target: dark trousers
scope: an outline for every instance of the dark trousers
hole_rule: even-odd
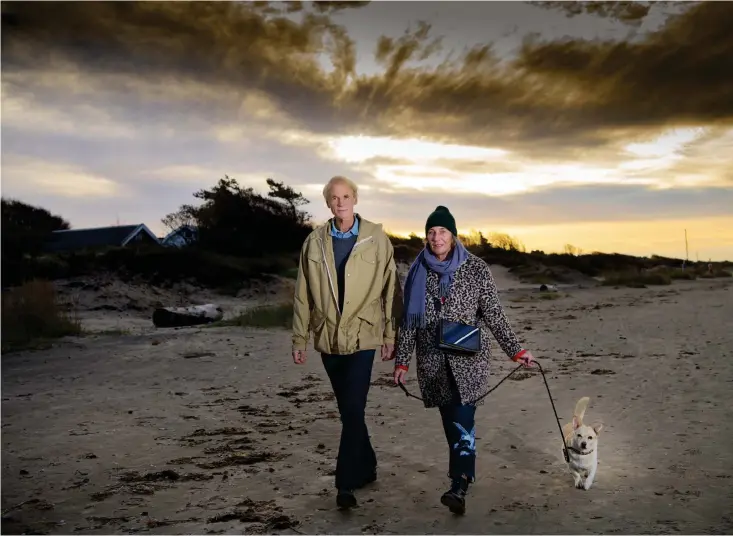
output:
[[[472,483],[475,479],[475,464],[476,460],[475,441],[475,419],[476,405],[461,404],[457,386],[449,365],[446,365],[452,393],[452,399],[450,403],[439,407],[445,434],[449,449],[449,476],[454,482],[464,476]]]
[[[376,456],[371,444],[365,418],[365,410],[370,383],[375,350],[365,350],[349,355],[322,354],[322,360],[336,397],[342,424],[342,430],[337,460],[335,483],[336,489],[357,489],[376,471]]]

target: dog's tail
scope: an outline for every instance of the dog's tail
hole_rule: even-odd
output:
[[[583,423],[584,415],[589,402],[589,397],[582,397],[577,401],[574,412],[574,416],[577,417],[579,423]]]

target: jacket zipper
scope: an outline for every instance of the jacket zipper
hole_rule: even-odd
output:
[[[336,306],[339,315],[340,317],[341,313],[338,302],[338,298],[332,280],[331,274],[328,266],[328,262],[323,241],[320,237],[319,239],[321,247],[324,263],[326,270],[332,295],[334,298]]]
[[[341,315],[342,313],[339,307],[338,301],[338,297],[336,293],[335,288],[333,284],[332,277],[328,265],[328,261],[326,256],[324,243],[323,239],[319,237],[318,239],[320,242],[324,263],[326,270],[330,289],[335,302],[338,313]],[[355,249],[361,244],[371,240],[373,235],[371,235],[357,242],[352,250]]]

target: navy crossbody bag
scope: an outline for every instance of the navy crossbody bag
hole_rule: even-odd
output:
[[[480,352],[481,348],[481,333],[479,327],[463,323],[440,319],[438,333],[438,347],[442,350],[452,353],[467,355],[474,355]]]

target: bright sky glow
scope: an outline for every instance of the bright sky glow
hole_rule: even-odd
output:
[[[646,158],[664,157],[675,154],[705,134],[705,128],[677,128],[668,131],[662,134],[652,141],[648,142],[636,143],[628,144],[625,148],[628,152],[636,156]]]
[[[15,191],[30,193],[40,191],[66,198],[97,198],[120,197],[125,196],[124,190],[120,188],[119,184],[105,177],[84,171],[74,166],[61,164],[51,164],[24,158],[7,164],[3,163],[3,174],[8,173],[12,176],[11,185]],[[7,185],[4,180],[3,191]]]
[[[518,194],[548,186],[590,184],[618,184],[619,179],[613,171],[586,166],[569,164],[554,166],[526,166],[526,171],[511,173],[460,173],[447,168],[441,170],[419,165],[406,166],[392,165],[380,165],[376,167],[375,177],[392,187],[422,190],[439,190],[464,193],[475,193],[496,196]],[[637,178],[626,181],[630,184],[654,184],[650,179]]]
[[[459,145],[444,144],[416,139],[399,139],[383,137],[355,136],[349,136],[330,141],[329,145],[338,159],[351,163],[358,163],[377,157],[409,160],[416,162],[440,159],[461,160],[495,159],[507,155],[508,151],[501,149]]]
[[[563,224],[533,225],[514,227],[488,228],[480,222],[467,222],[458,229],[460,234],[470,234],[475,231],[482,231],[486,237],[497,231],[516,237],[523,243],[528,251],[539,249],[549,252],[562,252],[566,244],[572,244],[587,253],[595,251],[624,251],[630,254],[645,256],[660,254],[685,258],[684,230],[688,231],[690,260],[700,260],[729,258],[729,253],[733,247],[733,217],[720,217],[689,220],[666,219],[653,221],[591,222]],[[407,236],[416,230],[407,228],[394,228],[389,231],[402,236]]]
[[[373,175],[386,189],[400,189],[428,190],[498,196],[519,194],[547,187],[564,186],[618,184],[647,186],[652,188],[695,187],[718,183],[720,178],[709,174],[671,175],[663,172],[686,158],[684,151],[705,134],[704,128],[670,130],[650,142],[629,144],[623,148],[625,155],[620,155],[617,161],[600,165],[590,161],[577,163],[547,164],[518,160],[508,151],[498,148],[488,148],[431,142],[422,140],[361,136],[350,136],[319,142],[327,147],[324,156],[347,163],[360,165],[360,169]],[[461,164],[478,162],[479,171],[461,172]],[[512,166],[517,171],[506,171],[506,166]]]

